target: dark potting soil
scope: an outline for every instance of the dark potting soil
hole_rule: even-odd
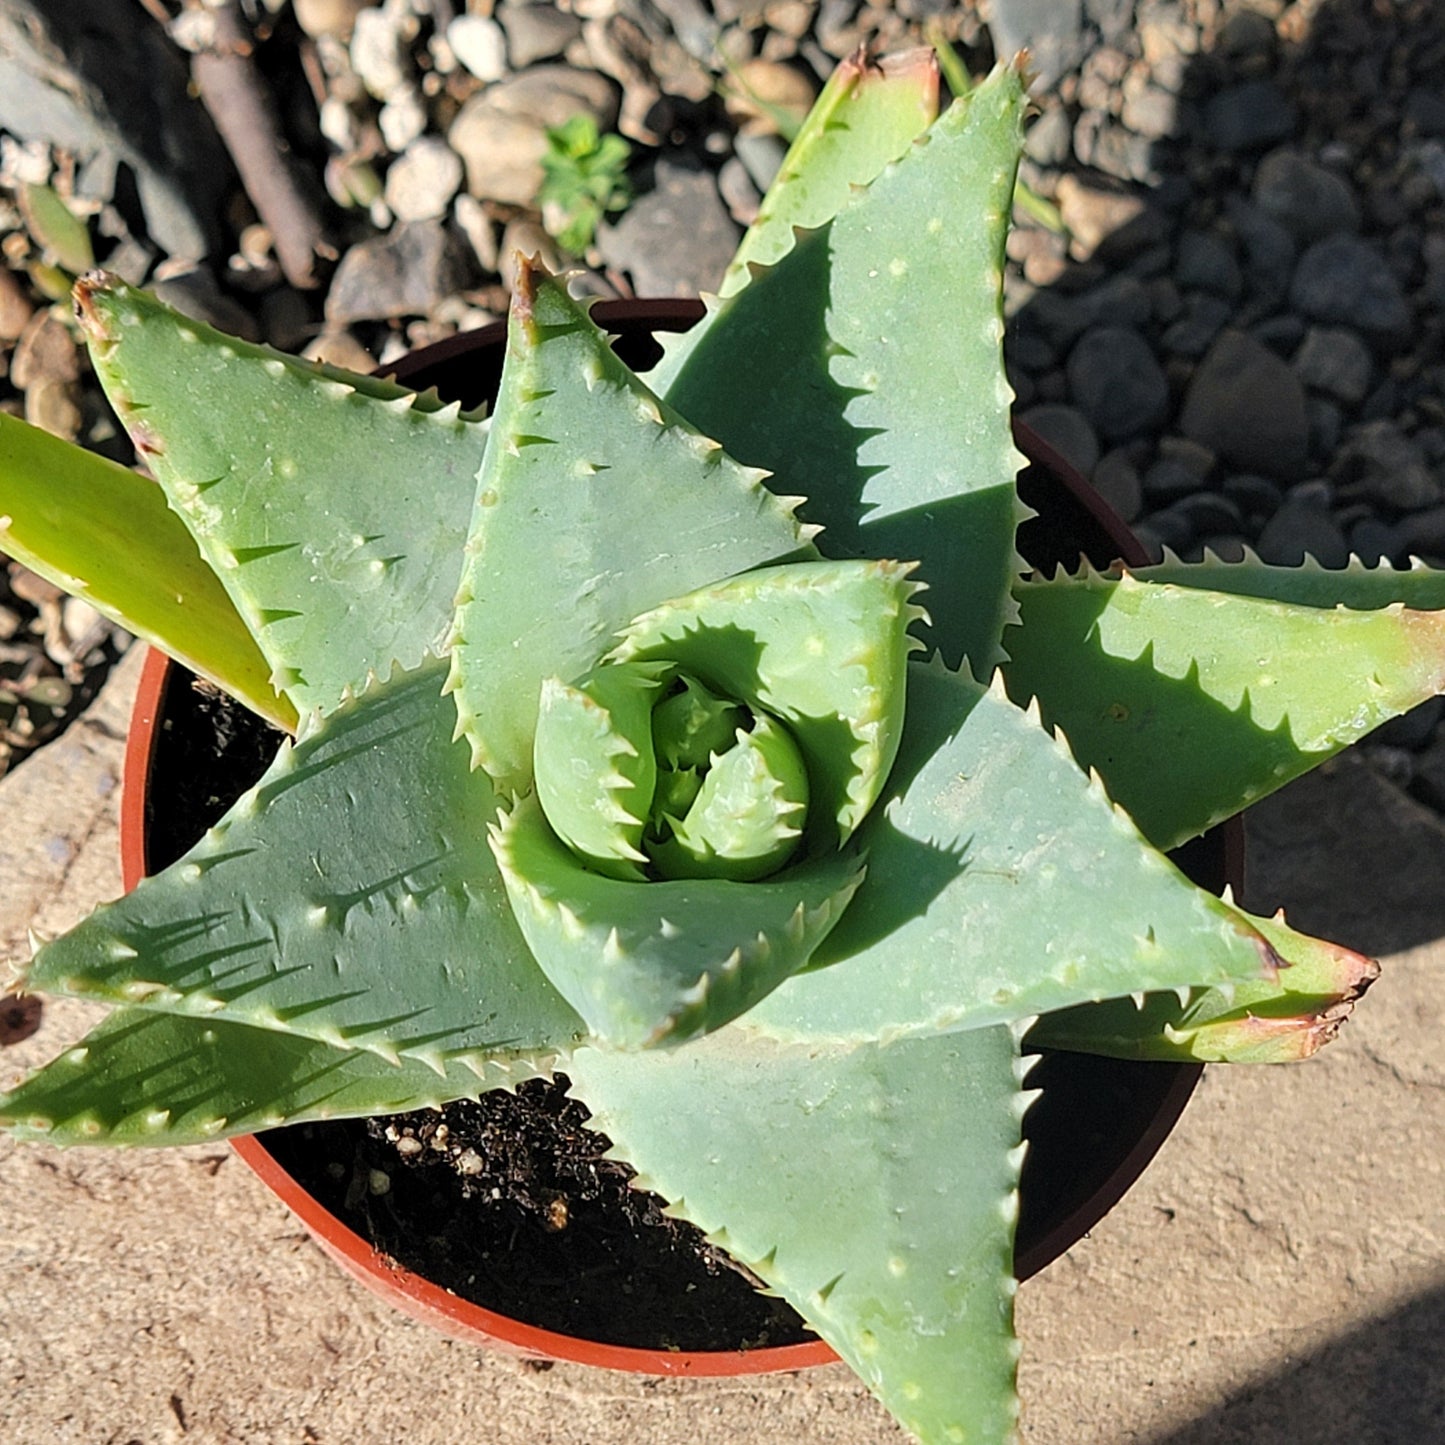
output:
[[[456,1293],[505,1315],[560,1332],[611,1344],[687,1351],[747,1349],[798,1343],[813,1337],[785,1302],[758,1293],[752,1281],[694,1227],[665,1216],[661,1198],[630,1187],[631,1168],[601,1157],[610,1141],[586,1127],[587,1109],[567,1094],[564,1076],[432,1110],[361,1121],[296,1126],[264,1136],[268,1148],[328,1209],[399,1262]]]
[[[616,1345],[686,1351],[731,1350],[800,1343],[814,1337],[789,1305],[759,1293],[749,1277],[690,1224],[666,1217],[661,1198],[630,1187],[633,1170],[603,1156],[611,1141],[585,1126],[589,1115],[561,1075],[446,1106],[389,1117],[300,1124],[266,1132],[261,1140],[281,1165],[331,1212],[383,1253],[464,1299],[546,1329]],[[148,872],[179,858],[262,773],[279,746],[280,734],[228,697],[175,669],[162,706],[162,736],[151,773]]]

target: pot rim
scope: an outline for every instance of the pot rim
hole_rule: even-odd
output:
[[[533,1358],[560,1360],[635,1373],[670,1376],[733,1376],[794,1370],[837,1361],[838,1355],[822,1340],[743,1351],[669,1351],[603,1343],[534,1326],[463,1299],[406,1268],[368,1242],[319,1203],[272,1156],[260,1138],[250,1135],[233,1138],[228,1142],[259,1180],[300,1219],[314,1239],[346,1272],[405,1313],[451,1336]],[[1086,1235],[1134,1185],[1178,1120],[1204,1070],[1202,1065],[1179,1064],[1147,1127],[1104,1182],[1015,1258],[1015,1274],[1021,1281],[1038,1272]],[[160,741],[159,720],[173,663],[167,655],[152,646],[144,662],[123,762],[120,833],[123,885],[128,892],[146,876],[147,790],[152,760]],[[1056,449],[1014,417],[1014,440],[1029,462],[1049,471],[1112,539],[1122,560],[1139,567],[1149,560],[1140,543],[1113,509]],[[591,312],[598,324],[640,322],[657,330],[683,330],[705,312],[700,300],[599,301]],[[403,382],[424,368],[460,360],[505,338],[506,322],[499,321],[408,354],[380,372]],[[1243,869],[1242,827],[1233,819],[1224,829],[1224,872],[1237,883]]]

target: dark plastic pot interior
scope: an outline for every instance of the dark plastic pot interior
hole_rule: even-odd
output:
[[[1021,1279],[1039,1271],[1084,1235],[1132,1185],[1177,1121],[1201,1073],[1199,1066],[1128,1062],[1053,1052],[1040,1061],[1029,1082],[1045,1092],[1024,1121],[1030,1147],[1023,1173],[1015,1265]],[[800,1368],[836,1358],[822,1342],[751,1351],[682,1353],[602,1344],[549,1331],[470,1303],[401,1268],[317,1203],[275,1160],[262,1135],[233,1141],[240,1155],[344,1268],[404,1311],[452,1335],[526,1354],[654,1374],[736,1374]],[[1075,564],[1082,553],[1101,566],[1118,557],[1137,564],[1146,560],[1127,528],[1077,473],[1043,441],[1020,427],[1015,435],[1030,464],[1018,481],[1022,497],[1040,514],[1020,527],[1019,550],[1036,569]],[[182,728],[195,697],[183,671],[155,652],[149,660],[134,714],[125,767],[121,845],[126,886],[169,862],[185,841],[156,845],[151,829],[167,799],[165,752],[155,749],[166,728]],[[504,326],[497,324],[414,353],[392,369],[397,379],[418,390],[434,386],[445,398],[475,407],[495,395],[504,355]],[[599,302],[592,316],[620,334],[616,349],[638,370],[658,354],[652,331],[686,329],[702,312],[695,301]],[[1175,859],[1202,885],[1218,890],[1226,881],[1238,882],[1242,866],[1242,830],[1236,823],[1199,840]]]

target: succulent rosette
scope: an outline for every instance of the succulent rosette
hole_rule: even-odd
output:
[[[1002,1441],[1015,1431],[1012,1247],[1031,1023],[1054,1044],[1160,1057],[1285,1057],[1313,1049],[1369,974],[1367,963],[1196,889],[1157,850],[1175,846],[1442,685],[1438,573],[1202,566],[1025,579],[1013,542],[1020,508],[1001,350],[1001,261],[1025,102],[1019,73],[1004,67],[938,118],[931,58],[848,63],[822,95],[709,313],[643,380],[628,370],[563,282],[523,265],[492,417],[222,337],[114,280],[88,278],[77,299],[98,372],[160,486],[0,419],[0,499],[7,545],[295,733],[269,770],[185,858],[35,953],[24,986],[107,1001],[114,1011],[87,1039],[0,1099],[11,1132],[64,1142],[179,1143],[300,1120],[433,1106],[560,1066],[639,1176],[794,1305],[925,1442]]]

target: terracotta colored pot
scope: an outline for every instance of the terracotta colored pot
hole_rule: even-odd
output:
[[[1138,1063],[1054,1053],[1039,1064],[1032,1080],[1046,1091],[1025,1122],[1032,1144],[1024,1172],[1015,1269],[1022,1279],[1037,1272],[1081,1238],[1133,1184],[1177,1121],[1201,1073],[1200,1066]],[[729,1375],[787,1370],[833,1361],[837,1356],[822,1342],[744,1351],[679,1352],[625,1347],[558,1334],[459,1298],[391,1260],[317,1202],[274,1158],[261,1135],[231,1141],[241,1157],[346,1271],[402,1310],[454,1337],[526,1355],[659,1375]],[[1102,566],[1117,556],[1138,564],[1146,560],[1136,539],[1082,477],[1044,441],[1016,424],[1016,439],[1031,464],[1020,480],[1020,493],[1040,514],[1020,529],[1020,550],[1036,568],[1074,562],[1082,551]],[[153,649],[145,665],[128,741],[123,780],[121,842],[125,887],[132,888],[151,869],[153,809],[149,791],[167,716],[186,695],[184,671]],[[413,353],[392,369],[397,379],[420,390],[435,385],[445,398],[473,406],[494,396],[504,355],[505,326],[499,323]],[[618,349],[635,368],[651,363],[653,330],[683,330],[701,315],[700,303],[677,301],[602,302],[592,311],[596,321],[619,332]],[[1218,830],[1175,858],[1205,887],[1238,882],[1242,866],[1242,829],[1237,825]]]

